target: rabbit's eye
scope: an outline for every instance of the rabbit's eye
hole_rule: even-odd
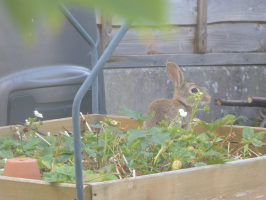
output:
[[[197,93],[198,91],[198,89],[196,88],[194,88],[190,91],[193,93]]]

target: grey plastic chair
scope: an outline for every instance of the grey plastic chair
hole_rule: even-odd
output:
[[[72,117],[72,106],[74,98],[79,88],[91,72],[91,50],[89,46],[71,24],[66,19],[62,30],[58,33],[44,28],[43,24],[40,24],[38,20],[32,19],[33,26],[36,27],[36,33],[28,33],[36,38],[36,43],[28,44],[21,41],[15,26],[11,22],[6,14],[0,7],[0,107],[0,126],[18,123],[23,123],[27,117],[33,117],[33,111],[37,110],[44,115],[44,120],[68,117]],[[94,12],[89,13],[73,8],[70,11],[94,41],[97,46],[98,55],[101,55],[100,40]],[[99,86],[99,113],[106,114],[103,71],[100,71],[98,80]],[[84,113],[92,113],[91,99],[92,99],[91,89],[89,89],[84,98],[81,105],[80,111]]]

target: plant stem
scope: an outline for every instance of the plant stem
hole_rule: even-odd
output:
[[[154,145],[155,145],[153,141],[153,157],[152,161],[153,171],[155,167],[154,162],[154,152],[155,154],[154,149]]]
[[[133,148],[132,150],[132,154],[136,160],[140,171],[141,171],[141,169],[138,159],[138,157],[136,157],[133,151]]]
[[[223,141],[220,146],[221,147],[222,147],[224,143],[232,133],[232,128],[233,124],[231,124],[230,132],[229,133],[225,139]]]
[[[53,167],[58,154],[58,153],[61,143],[63,135],[62,133],[60,139],[58,146],[55,157],[52,164],[52,167],[51,172],[53,169]]]

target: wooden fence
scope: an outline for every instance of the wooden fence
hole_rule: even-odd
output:
[[[104,68],[147,67],[165,66],[167,59],[171,59],[181,65],[191,66],[216,65],[245,65],[256,64],[254,65],[266,64],[266,0],[168,0],[168,7],[167,26],[157,27],[150,25],[142,27],[134,22]],[[102,42],[102,48],[105,49],[120,27],[123,21],[117,17],[111,18],[100,14],[97,19],[101,34]]]

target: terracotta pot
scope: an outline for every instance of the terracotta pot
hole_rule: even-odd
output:
[[[28,158],[11,158],[6,161],[4,172],[3,176],[15,177],[20,178],[32,179],[41,180],[40,172],[38,166],[37,161],[36,159]]]

